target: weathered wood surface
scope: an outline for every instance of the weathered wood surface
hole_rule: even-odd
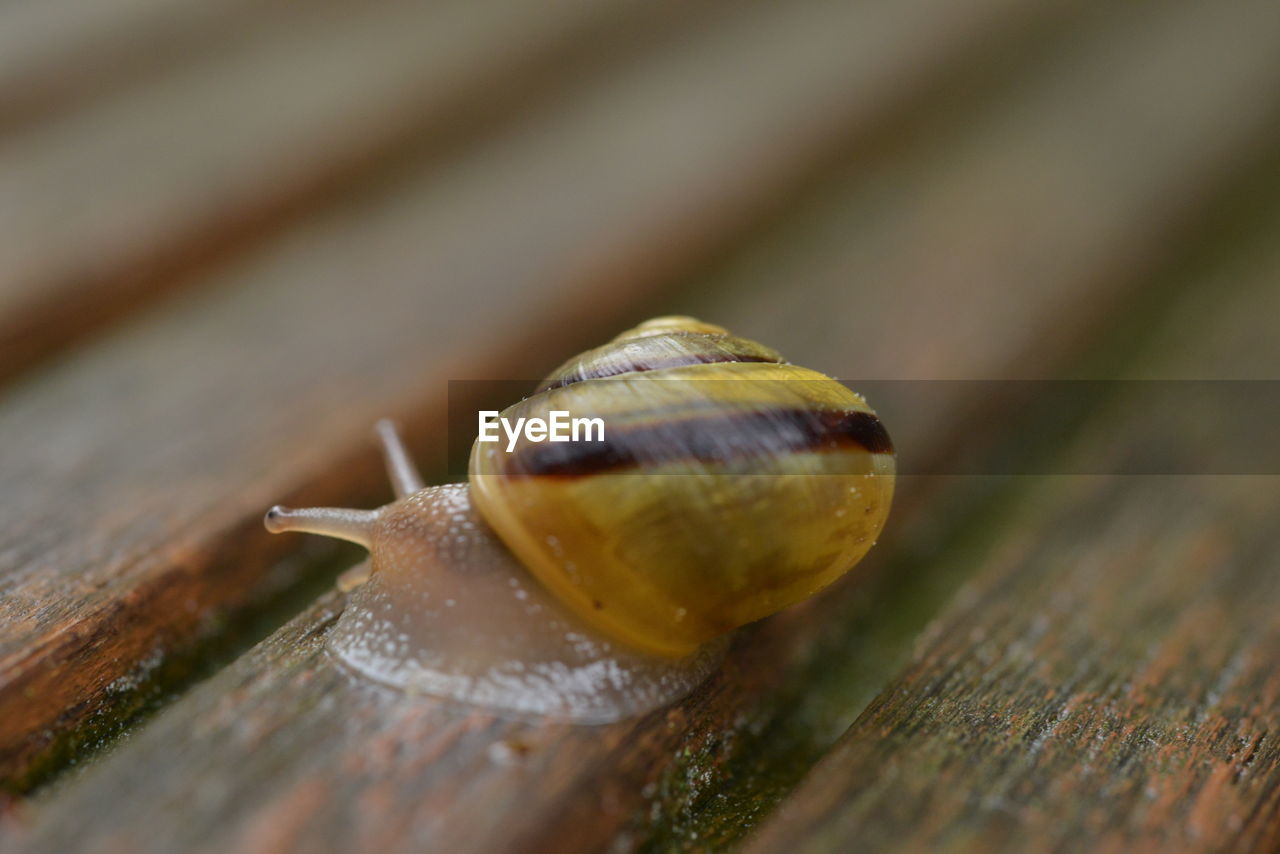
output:
[[[79,779],[32,807],[27,826],[12,831],[34,849],[76,844],[96,850],[271,850],[355,846],[481,850],[582,850],[673,842],[672,829],[694,847],[693,828],[711,829],[710,842],[729,840],[769,804],[768,782],[752,781],[752,751],[782,759],[764,740],[774,737],[809,761],[853,720],[901,660],[908,640],[972,567],[964,530],[978,486],[949,500],[910,501],[897,521],[900,531],[852,584],[743,633],[722,673],[682,706],[635,723],[588,729],[511,722],[373,688],[336,670],[322,652],[324,635],[342,601],[329,596],[223,673],[194,690]],[[1261,81],[1277,82],[1274,23],[1258,7],[1223,16],[1206,4],[1150,4],[1124,16],[1099,15],[1021,66],[1015,99],[952,93],[937,109],[964,110],[965,123],[903,155],[859,156],[861,175],[813,205],[807,227],[783,226],[764,250],[729,266],[722,295],[667,301],[673,309],[700,304],[794,357],[839,375],[930,376],[1011,372],[1048,374],[1065,354],[1097,340],[1099,319],[1142,286],[1169,243],[1184,240],[1218,212],[1207,204],[1266,138],[1269,105],[1249,97]],[[970,317],[928,302],[957,286],[982,286],[983,308]],[[809,304],[806,321],[761,332],[783,299]],[[919,445],[941,446],[958,420],[902,428]],[[807,322],[841,312],[859,335],[817,333]],[[828,252],[852,222],[865,227],[847,252]],[[916,282],[907,299],[888,298],[883,281]],[[313,463],[351,446],[354,424]],[[1107,115],[1106,136],[1069,133]],[[1037,531],[1020,525],[1009,542],[1025,544]],[[987,250],[958,265],[958,251],[976,245]],[[1018,519],[1054,519],[1037,504]],[[917,583],[901,576],[924,564],[931,568]],[[888,221],[882,229],[865,228],[870,211]],[[791,293],[768,293],[785,272]],[[823,843],[791,825],[798,842]],[[649,809],[659,812],[658,828],[647,826]],[[762,838],[786,845],[787,831]],[[989,538],[1016,529],[1008,519]],[[1019,287],[1032,275],[1043,288]],[[1202,51],[1184,49],[1198,35]]]
[[[939,79],[955,56],[1010,28],[1008,3],[979,0],[964,7],[926,2],[873,10],[814,2],[775,8],[766,3],[660,40],[642,56],[582,85],[573,96],[443,164],[433,157],[413,162],[359,196],[211,273],[199,290],[131,323],[11,392],[0,406],[7,455],[0,475],[5,565],[0,584],[0,763],[9,779],[21,775],[61,732],[74,730],[193,637],[217,634],[218,620],[297,576],[297,564],[275,565],[294,544],[268,538],[260,527],[261,509],[278,500],[369,502],[380,496],[366,439],[371,420],[390,411],[419,426],[419,440],[441,448],[438,420],[447,378],[534,374],[597,337],[631,307],[694,269],[775,206],[820,163]],[[638,128],[665,128],[660,147]]]
[[[450,0],[434,3],[381,0],[360,4],[333,3],[289,15],[263,12],[227,43],[128,87],[0,139],[0,380],[73,340],[124,315],[150,296],[200,280],[209,266],[327,202],[356,180],[464,143],[469,131],[523,109],[525,104],[666,30],[692,25],[714,0],[693,3],[554,0],[536,5],[505,0]]]
[[[1280,501],[1280,478],[1273,475],[1045,477],[1028,492],[999,546],[972,558],[975,577],[919,636],[910,664],[889,683],[746,849],[752,853],[915,850],[1274,851],[1280,844],[1280,670],[1280,540],[1273,520]],[[1270,175],[1273,213],[1260,230],[1198,279],[1129,375],[1146,378],[1280,378],[1280,174]],[[1195,456],[1200,449],[1184,435],[1158,436],[1123,397],[1095,412],[1063,462],[1144,454],[1158,440],[1162,453]],[[1274,438],[1275,424],[1242,424],[1226,409],[1198,413],[1212,436]]]

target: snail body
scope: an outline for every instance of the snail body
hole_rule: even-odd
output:
[[[715,669],[731,631],[806,598],[847,572],[873,544],[887,517],[894,484],[894,448],[864,399],[822,374],[787,363],[771,349],[691,318],[671,317],[652,320],[557,368],[532,395],[503,411],[503,418],[545,418],[555,410],[599,417],[607,427],[602,441],[559,443],[518,442],[512,451],[492,442],[472,445],[468,483],[424,488],[391,428],[380,428],[398,500],[376,511],[272,509],[266,521],[270,530],[305,530],[353,539],[371,549],[370,580],[355,590],[328,643],[347,665],[381,682],[507,711],[600,723],[638,714],[682,697]]]

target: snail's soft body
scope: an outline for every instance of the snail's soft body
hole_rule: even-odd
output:
[[[718,663],[723,643],[710,643],[691,657],[669,660],[634,652],[598,634],[563,606],[531,576],[488,529],[471,504],[466,483],[427,488],[389,506],[371,546],[378,559],[369,581],[355,589],[329,640],[329,647],[345,664],[382,683],[514,713],[560,717],[585,723],[608,722],[666,704],[692,690]]]
[[[887,516],[894,482],[893,445],[864,400],[831,378],[784,362],[774,351],[690,318],[658,318],[564,364],[528,398],[504,411],[504,418],[543,417],[556,410],[603,419],[605,441],[561,443],[475,444],[468,483],[424,489],[392,429],[383,426],[383,438],[398,500],[376,511],[273,509],[266,522],[272,530],[309,530],[359,541],[371,550],[370,580],[355,590],[329,641],[330,649],[349,666],[383,683],[506,711],[604,723],[667,704],[691,690],[716,666],[730,631],[809,596],[846,572],[871,547]]]

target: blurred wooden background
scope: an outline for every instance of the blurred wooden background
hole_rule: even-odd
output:
[[[652,313],[697,313],[835,377],[874,380],[1116,378],[1278,379],[1280,351],[1280,5],[1264,0],[785,2],[754,0],[508,0],[225,2],[11,0],[0,7],[0,772],[0,848],[6,851],[669,851],[1033,850],[1270,851],[1280,845],[1280,484],[1275,477],[906,477],[886,536],[858,572],[815,600],[741,632],[721,673],[680,706],[600,729],[513,721],[375,689],[333,668],[322,642],[343,602],[331,581],[357,552],[262,530],[262,511],[273,502],[373,505],[389,499],[368,435],[376,416],[399,416],[426,468],[442,474],[447,380],[530,377]],[[912,422],[888,424],[903,455],[997,452],[1045,472],[1102,450],[1119,458],[1146,445],[1118,399],[1091,400],[1067,434],[993,416],[998,402],[956,387]]]

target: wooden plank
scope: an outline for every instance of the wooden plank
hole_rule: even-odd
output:
[[[922,634],[908,667],[885,688],[754,840],[749,852],[901,851],[1273,851],[1280,842],[1280,678],[1274,665],[1280,654],[1280,539],[1273,524],[1279,486],[1275,475],[1045,477],[1008,524],[1000,543],[973,560],[977,576]],[[1197,279],[1129,375],[1142,378],[1280,377],[1276,305],[1280,300],[1280,172],[1269,181],[1275,195],[1266,227]],[[1165,454],[1197,456],[1199,431],[1157,433],[1131,400],[1122,398],[1096,412],[1064,463],[1148,453],[1154,439]],[[1197,424],[1225,441],[1266,440],[1275,425],[1242,423],[1228,408],[1200,408]]]
[[[874,124],[890,107],[926,88],[958,53],[979,45],[1008,11],[1005,0],[982,0],[964,9],[930,0],[869,12],[814,1],[716,21],[657,47],[640,62],[584,86],[573,99],[448,165],[420,162],[359,204],[309,222],[290,237],[220,273],[207,292],[167,306],[13,392],[0,406],[0,428],[7,446],[0,498],[5,564],[0,586],[0,766],[10,778],[50,751],[53,737],[91,718],[192,637],[216,631],[216,615],[242,608],[274,583],[271,567],[290,545],[261,531],[261,508],[279,500],[370,502],[384,496],[366,440],[374,416],[398,412],[438,449],[446,378],[535,373],[591,341],[629,306],[706,259],[771,208],[851,134]],[[285,583],[299,572],[297,565],[276,570]]]
[[[815,667],[849,677],[860,657],[832,656],[871,620],[890,618],[857,592],[895,568],[880,554],[857,585],[846,585],[811,605],[769,620],[741,636],[721,674],[681,706],[638,722],[588,729],[511,722],[373,688],[337,672],[320,648],[340,599],[331,596],[223,673],[193,691],[95,768],[38,808],[28,842],[37,847],[91,838],[96,850],[343,848],[353,846],[462,848],[468,851],[626,849],[643,840],[625,831],[666,785],[662,773],[673,770],[684,778],[688,803],[715,790],[718,762],[767,728],[792,699],[787,683]],[[1107,204],[1142,210],[1188,192],[1205,193],[1222,173],[1200,163],[1209,140],[1232,139],[1237,152],[1249,151],[1259,132],[1259,114],[1245,112],[1231,93],[1249,91],[1263,79],[1280,79],[1269,46],[1273,37],[1252,18],[1235,19],[1237,38],[1216,52],[1190,58],[1175,51],[1186,31],[1152,25],[1153,10],[1122,20],[1124,38],[1104,39],[1109,49],[1079,57],[1085,66],[1120,51],[1138,69],[1173,90],[1192,78],[1216,97],[1188,103],[1150,90],[1151,112],[1126,111],[1105,145],[1076,150],[1082,176],[1091,162],[1108,175],[1108,156],[1156,170],[1139,181],[1105,184]],[[1060,153],[1059,128],[1085,118],[1117,87],[1115,77],[1076,76],[1075,97],[1044,102],[1030,86],[1026,102],[1043,104],[1005,125],[999,103],[936,145],[937,173],[951,176],[942,186],[976,186],[978,177],[1000,175],[995,163],[1041,162],[1037,154]],[[1152,260],[1145,247],[1180,234],[1167,218],[1121,221],[1129,239],[1092,243],[1092,229],[1030,229],[1050,256],[1077,252],[1082,278],[1061,283],[1082,305],[1119,283],[1086,277],[1103,270],[1136,272]],[[1035,211],[1042,222],[1056,221],[1061,188],[1019,181],[1026,194],[990,210],[974,198],[949,221],[969,233],[974,221],[1001,235]],[[1023,272],[994,254],[989,272],[1003,282],[1010,308],[991,323],[1062,324],[1066,294],[1015,287]],[[954,231],[880,234],[882,252],[865,254],[890,270],[903,259],[953,245]],[[912,304],[904,314],[882,318],[885,329],[914,329],[913,338],[885,330],[877,344],[902,348],[947,322]],[[878,291],[874,265],[858,271],[844,267],[840,283],[864,283],[862,306]],[[829,284],[793,283],[795,299],[829,300]],[[1180,156],[1139,157],[1162,132]],[[1061,64],[1021,78],[1057,87]],[[1205,24],[1183,8],[1160,7],[1186,28]],[[961,143],[971,134],[988,140],[985,159]],[[926,212],[935,199],[912,195],[898,202]],[[846,340],[842,359],[852,363],[866,342]],[[997,353],[1006,352],[994,325],[982,339]],[[1209,126],[1187,110],[1206,110],[1222,120]],[[854,678],[887,665],[873,655]],[[829,725],[843,713],[836,709],[813,715]],[[982,366],[989,352],[978,347],[969,357]],[[1061,109],[1075,112],[1059,121],[1046,121]],[[110,798],[115,791],[131,792],[126,803]],[[926,618],[918,613],[891,617],[898,621]],[[925,166],[904,163],[904,177]],[[824,701],[838,706],[846,701],[829,693]],[[1224,99],[1238,108],[1216,113]],[[921,537],[926,551],[940,541]],[[806,333],[794,328],[791,345]],[[1098,253],[1122,253],[1105,262]]]
[[[295,14],[286,26],[253,28],[221,50],[198,56],[171,71],[0,140],[0,380],[164,291],[200,280],[202,271],[334,197],[361,177],[459,142],[474,131],[605,58],[619,58],[665,29],[688,24],[715,3],[553,0],[536,6],[509,0],[447,0],[435,3],[382,0],[369,4],[332,5],[323,13]]]
[[[197,0],[175,3],[164,0],[118,0],[109,4],[84,4],[69,0],[13,0],[0,6],[0,134],[48,115],[76,101],[129,83],[148,73],[161,73],[194,54],[214,50],[253,29],[276,27],[343,0],[309,0],[305,3],[275,4]]]

